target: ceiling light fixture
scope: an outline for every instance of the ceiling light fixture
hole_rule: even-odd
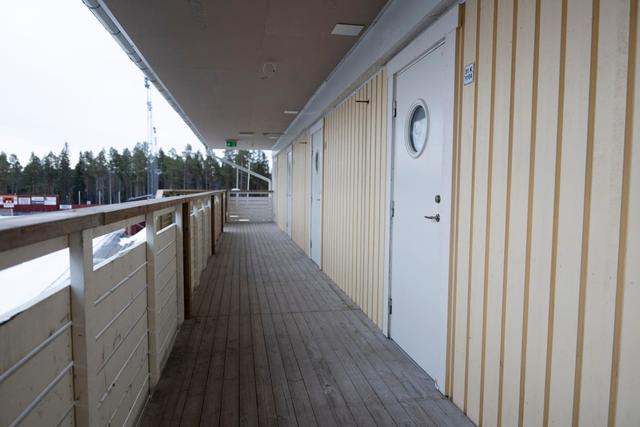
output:
[[[296,115],[300,112],[296,110],[284,110],[284,114],[291,115]]]
[[[250,131],[241,131],[237,134],[239,134],[239,136],[253,136],[254,134],[254,132]]]
[[[266,132],[262,135],[269,139],[273,139],[273,140],[277,139],[284,134],[277,132]]]
[[[361,33],[364,28],[364,25],[337,23],[331,32],[332,35],[347,36],[353,37],[357,36]]]

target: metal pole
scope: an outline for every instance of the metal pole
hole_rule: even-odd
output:
[[[250,181],[251,175],[252,174],[248,173],[247,178],[247,191],[251,190],[250,189]],[[249,160],[248,163],[248,168],[250,172],[251,170],[251,160]]]
[[[213,157],[214,157],[221,162],[230,166],[238,170],[245,172],[254,177],[264,181],[268,183],[270,190],[272,185],[272,180],[261,175],[235,163],[228,160],[223,157],[220,157],[212,153]]]

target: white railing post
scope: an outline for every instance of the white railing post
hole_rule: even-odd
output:
[[[149,363],[150,385],[152,388],[158,383],[160,374],[159,346],[158,337],[159,332],[158,317],[159,308],[157,302],[155,263],[156,255],[156,230],[155,213],[151,212],[146,215],[145,221],[146,235],[146,251],[147,289],[147,310],[148,328],[149,350]]]
[[[193,241],[192,234],[192,226],[191,203],[188,201],[181,205],[181,231],[183,247],[182,255],[183,263],[182,267],[183,271],[183,288],[184,292],[183,296],[184,306],[184,318],[188,320],[191,316],[193,283],[192,270],[193,261],[192,258],[192,245]]]
[[[95,377],[92,373],[95,367],[91,366],[93,360],[92,351],[94,347],[89,323],[92,317],[91,312],[93,301],[91,289],[86,284],[87,280],[93,269],[92,230],[84,230],[69,234],[70,276],[71,302],[72,335],[74,370],[75,419],[78,426],[90,426],[95,424],[95,415],[94,410],[96,406],[95,397]]]
[[[178,323],[179,327],[184,321],[185,317],[184,282],[184,275],[183,242],[184,237],[183,234],[183,213],[182,206],[180,205],[174,209],[174,215],[176,226],[176,258],[177,264],[176,268],[177,288],[178,310]]]

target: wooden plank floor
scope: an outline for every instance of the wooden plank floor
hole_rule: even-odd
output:
[[[456,407],[436,390],[430,377],[411,360],[393,341],[386,339],[344,293],[338,289],[292,241],[273,224],[244,224],[227,224],[218,254],[211,258],[194,299],[194,317],[183,324],[160,381],[143,415],[143,424],[149,426],[233,426],[237,425],[262,426],[344,426],[443,425],[466,426],[472,424]]]

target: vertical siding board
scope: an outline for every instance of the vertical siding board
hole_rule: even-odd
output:
[[[378,308],[379,310],[383,309],[385,303],[382,299],[383,292],[384,258],[384,246],[382,242],[385,235],[385,231],[387,223],[386,219],[388,214],[387,208],[388,204],[387,199],[388,195],[386,191],[386,179],[387,173],[391,173],[387,169],[388,161],[387,157],[388,151],[388,146],[389,142],[386,137],[388,131],[387,129],[388,81],[382,73],[381,98],[381,115],[380,120],[381,132],[380,132],[382,144],[379,152],[381,156],[380,165],[380,172],[378,175],[378,187],[385,190],[380,192],[380,197],[379,212],[381,212],[379,219],[378,230],[378,234],[381,244],[378,247],[378,274],[379,280],[378,284],[381,303]],[[382,327],[382,314],[379,315],[379,326]]]
[[[325,210],[325,215],[331,218],[330,222],[331,227],[323,231],[323,251],[329,256],[331,263],[325,271],[330,277],[336,277],[337,243],[337,229],[340,218],[339,213],[339,204],[337,198],[339,194],[336,188],[339,178],[339,158],[338,145],[335,132],[337,117],[337,112],[332,110],[328,119],[330,132],[327,138],[327,147],[331,154],[326,166],[328,171],[332,175],[331,186],[322,192],[324,196],[329,196],[331,200],[331,206]]]
[[[526,360],[524,382],[524,403],[523,414],[525,425],[542,425],[543,415],[545,381],[551,264],[551,249],[554,212],[553,213],[556,161],[560,52],[561,8],[563,3],[556,0],[542,0],[540,6],[540,20],[538,74],[536,113],[535,134],[535,148],[531,221],[531,239],[528,316],[526,335]]]
[[[364,306],[363,301],[362,264],[362,244],[361,240],[362,228],[362,203],[363,199],[362,182],[362,177],[363,173],[362,168],[363,118],[363,104],[355,103],[356,113],[356,127],[357,131],[356,146],[356,152],[354,160],[356,167],[354,179],[356,192],[354,212],[355,216],[354,226],[355,246],[355,251],[354,268],[356,275],[357,302],[360,307]],[[356,99],[362,99],[364,90],[360,89]]]
[[[340,135],[338,131],[340,125],[341,115],[341,111],[337,109],[334,116],[335,123],[334,136],[334,142],[336,149],[336,183],[333,191],[336,191],[336,206],[335,206],[337,215],[336,222],[336,230],[332,245],[335,245],[336,254],[334,268],[335,268],[334,279],[337,283],[341,281],[340,266],[342,252],[340,239],[341,225],[343,223],[342,208],[342,193],[340,190],[340,186],[342,182],[342,169],[343,155],[342,144],[340,139]]]
[[[352,119],[350,114],[351,112],[350,103],[348,99],[344,104],[343,110],[343,125],[342,130],[345,147],[345,155],[343,160],[344,164],[344,180],[342,185],[344,186],[344,217],[343,232],[344,246],[343,253],[344,257],[342,262],[343,266],[343,288],[348,295],[353,295],[351,285],[349,271],[347,267],[351,263],[350,256],[351,252],[350,237],[349,233],[350,229],[347,225],[353,219],[349,216],[350,210],[350,201],[349,197],[351,184],[348,164],[351,158],[351,129],[348,125]]]
[[[374,164],[373,168],[375,172],[372,178],[374,190],[373,207],[374,211],[373,232],[374,238],[376,243],[372,258],[374,262],[374,281],[375,285],[374,308],[376,315],[375,321],[378,327],[382,328],[382,312],[381,308],[383,296],[382,284],[384,280],[383,275],[379,268],[380,264],[384,265],[384,259],[379,255],[381,251],[384,251],[384,235],[379,234],[380,224],[384,219],[385,215],[385,207],[380,204],[382,196],[381,188],[386,188],[386,183],[387,175],[383,174],[381,165],[382,153],[386,148],[382,134],[382,121],[387,120],[387,116],[383,116],[384,107],[382,99],[382,85],[386,78],[382,72],[375,77],[375,96],[374,127],[376,144],[375,149]]]
[[[329,165],[335,176],[331,190],[333,194],[333,210],[326,213],[334,216],[333,222],[334,230],[331,238],[331,242],[328,242],[326,250],[333,253],[332,272],[331,277],[337,277],[338,271],[339,250],[338,241],[339,225],[341,221],[339,197],[340,195],[338,188],[341,176],[339,167],[340,163],[340,147],[337,132],[336,132],[339,115],[335,109],[332,113],[332,122],[333,122],[331,138],[328,142],[332,147],[333,157],[332,155],[333,162]]]
[[[451,211],[449,257],[448,275],[449,279],[448,294],[447,320],[446,360],[445,373],[446,371],[444,394],[452,398],[453,367],[455,340],[455,315],[457,296],[456,264],[457,244],[457,236],[459,200],[458,195],[460,190],[459,183],[460,171],[459,167],[460,145],[460,117],[462,75],[459,70],[463,63],[462,58],[463,51],[462,47],[463,39],[464,4],[460,4],[459,9],[459,25],[456,30],[454,71],[453,134],[452,142]]]
[[[367,184],[368,178],[371,172],[368,162],[370,150],[370,126],[369,113],[371,109],[369,88],[371,81],[364,86],[364,97],[370,102],[363,104],[363,121],[364,123],[362,151],[362,163],[363,173],[361,179],[361,184],[363,192],[363,201],[362,205],[363,215],[363,219],[361,241],[362,249],[361,253],[362,259],[362,265],[363,303],[365,313],[371,318],[372,314],[370,306],[370,294],[371,288],[368,280],[367,269],[369,238],[368,239],[367,228],[370,220],[369,211],[369,190]]]
[[[560,185],[559,190],[557,252],[555,280],[556,284],[555,293],[553,335],[549,381],[549,398],[548,420],[550,425],[562,426],[571,424],[572,409],[568,402],[573,402],[573,391],[575,368],[577,320],[581,256],[584,198],[585,185],[584,180],[584,173],[586,166],[586,146],[588,127],[589,70],[591,47],[591,7],[581,0],[567,0],[567,39],[565,69],[571,72],[564,75],[565,92],[563,109],[562,150],[559,181]]]
[[[361,238],[362,232],[362,214],[363,201],[362,180],[363,173],[362,166],[362,161],[363,157],[362,153],[363,133],[363,103],[356,103],[356,126],[357,130],[355,163],[356,167],[355,174],[355,187],[356,193],[355,202],[356,202],[354,211],[355,217],[354,225],[355,245],[356,249],[354,253],[355,257],[354,264],[354,269],[356,274],[357,300],[359,306],[364,307],[363,297],[362,268],[363,257],[362,256],[362,242]],[[356,99],[360,101],[363,97],[363,90],[359,89]]]
[[[335,282],[341,287],[344,287],[344,278],[342,274],[342,263],[344,259],[343,250],[343,227],[345,221],[344,210],[344,191],[339,191],[335,188],[339,195],[337,208],[338,216],[337,233],[334,242],[335,243],[338,255],[336,258],[336,266],[337,270],[334,277]],[[342,128],[342,108],[338,107],[336,111],[336,131],[335,129],[336,144],[338,144],[338,157],[336,160],[338,164],[338,178],[337,182],[344,184],[344,176],[343,169],[345,152],[344,151],[344,144],[340,131]]]
[[[311,158],[311,144],[309,131],[307,129],[304,133],[304,140],[306,141],[305,150],[305,157],[304,162],[305,166],[304,181],[305,183],[303,199],[302,203],[304,208],[304,216],[303,220],[304,224],[304,252],[310,255],[310,216],[311,178],[311,170],[310,166]],[[327,175],[325,172],[323,163],[323,171],[322,173],[323,181],[326,180]],[[323,221],[323,216],[321,211],[321,221]]]
[[[347,102],[342,107],[342,111],[340,137],[343,146],[342,167],[342,180],[340,184],[342,196],[342,219],[340,240],[342,241],[341,250],[342,254],[341,261],[341,271],[342,281],[341,286],[345,292],[350,293],[347,271],[348,255],[348,244],[347,225],[349,221],[348,214],[348,188],[349,184],[348,179],[348,167],[350,143],[347,132],[346,125],[348,121],[347,112],[348,114]]]
[[[513,109],[512,164],[517,166],[512,169],[510,179],[509,231],[508,242],[509,252],[506,258],[507,264],[505,306],[504,355],[502,381],[501,423],[505,426],[517,425],[519,413],[519,397],[521,365],[522,319],[524,296],[524,284],[526,253],[529,175],[529,166],[533,80],[533,68],[535,21],[535,1],[518,1],[517,30],[514,91],[512,95]]]
[[[593,158],[589,234],[589,247],[585,293],[583,353],[580,398],[579,421],[596,425],[607,424],[608,414],[609,388],[603,385],[610,383],[617,272],[618,242],[620,223],[620,216],[626,97],[629,15],[629,1],[607,1],[600,4],[600,24],[597,56],[598,60],[595,112]]]
[[[382,328],[382,318],[383,314],[381,308],[383,296],[382,292],[383,274],[380,273],[379,265],[383,263],[383,259],[379,255],[384,245],[384,236],[379,233],[379,225],[385,216],[385,210],[384,206],[380,206],[380,202],[382,193],[379,189],[386,188],[386,174],[382,174],[381,165],[382,151],[386,150],[386,146],[383,142],[386,135],[382,136],[382,122],[387,120],[386,116],[383,116],[384,107],[382,99],[382,83],[386,78],[382,72],[375,77],[374,94],[372,101],[374,103],[373,120],[372,124],[375,136],[375,141],[371,181],[372,181],[373,203],[373,210],[374,214],[372,224],[372,233],[375,244],[372,251],[373,280],[374,292],[373,308],[375,315],[374,319],[378,327]]]
[[[347,198],[346,210],[348,217],[348,221],[345,228],[347,240],[346,262],[345,267],[347,272],[346,283],[349,290],[349,294],[355,301],[353,274],[353,222],[355,218],[353,215],[353,200],[354,196],[353,185],[353,163],[354,151],[355,128],[353,124],[355,120],[354,111],[352,103],[353,99],[349,99],[346,104],[345,129],[347,145],[347,156],[345,159],[347,163],[346,180],[348,187],[346,192]]]
[[[639,118],[634,107],[638,71],[627,63],[636,60],[638,3],[626,1],[596,2],[595,21],[589,4],[578,0],[550,1],[486,0],[482,2],[466,1],[461,59],[464,65],[477,60],[475,85],[464,86],[458,101],[460,128],[456,161],[456,203],[452,266],[453,318],[448,371],[451,397],[475,421],[486,425],[549,424],[627,425],[635,423],[640,415],[636,390],[640,385],[637,362],[640,357],[639,316],[634,308],[640,303],[637,264],[630,260],[640,258],[640,231],[634,218],[640,215],[640,151],[637,140]],[[491,44],[493,6],[498,3],[497,47]],[[491,123],[491,74],[496,73],[494,116]],[[509,16],[517,17],[517,26],[509,25]],[[515,47],[509,50],[509,37],[514,37]],[[485,334],[479,343],[480,327]]]
[[[361,221],[360,210],[361,205],[360,200],[361,196],[360,185],[360,162],[361,158],[360,154],[361,132],[361,111],[360,104],[355,103],[355,99],[360,99],[360,95],[361,91],[358,91],[354,100],[353,108],[354,120],[353,124],[354,128],[354,151],[352,159],[352,163],[354,167],[352,171],[353,188],[352,209],[352,215],[353,221],[351,225],[353,242],[352,264],[352,268],[354,276],[354,299],[359,306],[362,306],[360,279],[360,258],[359,254],[360,246],[359,238]]]
[[[372,79],[368,86],[368,98],[370,101],[367,111],[368,133],[367,152],[367,175],[365,178],[365,182],[368,199],[367,198],[368,220],[366,225],[365,244],[366,251],[365,255],[366,259],[365,270],[365,282],[368,288],[368,300],[367,304],[370,314],[370,318],[375,321],[374,303],[375,285],[371,271],[372,267],[371,261],[375,243],[374,236],[371,232],[374,219],[374,209],[372,204],[374,187],[370,184],[375,172],[372,162],[375,151],[375,123],[373,119],[373,112],[375,109],[375,104],[373,103],[375,79]]]
[[[280,229],[286,232],[287,208],[286,209],[287,199],[287,165],[286,148],[279,153],[277,157],[276,180],[276,189],[277,223]]]
[[[373,211],[371,203],[372,197],[372,192],[371,179],[374,174],[371,162],[374,147],[373,142],[373,134],[372,111],[375,107],[372,103],[372,97],[373,79],[367,85],[367,98],[370,104],[367,104],[366,115],[367,128],[366,129],[366,156],[365,161],[366,175],[363,179],[366,196],[366,202],[365,207],[367,215],[367,220],[364,226],[364,235],[363,240],[365,250],[363,256],[365,257],[364,272],[364,281],[366,288],[366,305],[371,319],[374,319],[373,304],[373,292],[374,288],[370,271],[371,269],[371,257],[373,238],[370,232],[371,226],[373,219]]]
[[[330,220],[331,227],[322,231],[323,241],[323,252],[327,254],[330,260],[330,264],[323,270],[331,277],[335,277],[336,271],[336,239],[338,222],[340,218],[339,215],[337,198],[338,194],[336,187],[339,178],[338,163],[339,165],[338,152],[338,146],[335,133],[336,113],[335,110],[330,113],[328,120],[330,132],[326,139],[328,150],[331,153],[327,162],[326,166],[328,173],[332,175],[330,187],[323,191],[323,196],[329,196],[332,204],[325,209],[325,214]]]
[[[371,221],[370,186],[371,166],[370,162],[372,150],[371,127],[370,115],[371,109],[375,107],[371,102],[371,95],[370,91],[371,85],[371,80],[365,87],[366,92],[365,97],[370,103],[366,104],[365,113],[365,140],[363,156],[365,174],[363,174],[364,208],[365,219],[363,222],[363,234],[362,238],[363,246],[363,282],[365,286],[365,298],[364,305],[366,308],[365,312],[371,319],[373,316],[371,302],[371,280],[369,270],[371,239],[369,232]]]
[[[380,328],[382,321],[382,304],[383,238],[385,229],[383,200],[385,191],[386,173],[383,162],[386,148],[383,125],[386,121],[383,71],[380,71],[353,94],[325,115],[325,142],[323,226],[322,240],[323,244],[323,270],[346,294],[350,296]],[[307,154],[307,174],[311,172],[311,155]],[[356,100],[369,100],[369,103],[356,103]],[[307,131],[303,136],[308,140],[310,136]]]
[[[467,336],[467,325],[468,279],[469,240],[471,217],[471,183],[473,136],[473,111],[475,100],[475,82],[462,87],[462,103],[460,107],[461,114],[459,168],[460,173],[459,182],[459,189],[456,195],[458,199],[458,213],[457,230],[458,241],[456,247],[456,289],[456,302],[455,343],[453,359],[452,399],[460,407],[464,407],[465,371],[465,357],[468,343]],[[465,3],[463,54],[463,66],[476,61],[475,41],[476,37],[476,18],[478,2],[471,0]]]
[[[364,258],[362,254],[362,237],[363,215],[363,208],[364,192],[362,188],[363,178],[364,173],[363,168],[363,163],[364,119],[364,104],[356,104],[357,111],[358,134],[356,160],[357,167],[356,176],[356,183],[357,195],[356,216],[361,221],[356,221],[357,225],[356,230],[356,266],[359,304],[361,307],[365,307],[364,299],[362,269]],[[361,88],[358,99],[363,99],[365,91]]]
[[[630,40],[634,64],[631,87],[633,92],[629,93],[629,112],[626,125],[629,131],[627,143],[625,168],[627,172],[625,191],[627,228],[625,233],[626,239],[621,259],[623,275],[620,279],[623,291],[620,318],[619,356],[617,370],[616,400],[612,402],[612,413],[610,413],[610,422],[614,418],[618,426],[632,425],[640,419],[640,407],[638,400],[638,391],[640,387],[640,371],[637,364],[640,359],[640,335],[637,330],[640,322],[640,263],[640,222],[636,219],[640,218],[640,114],[637,105],[640,95],[640,67],[637,61],[640,56],[638,49],[640,45],[638,38],[638,7],[637,2],[632,9],[633,28],[635,39]]]
[[[490,105],[492,88],[492,60],[494,52],[493,43],[493,17],[494,5],[493,1],[482,1],[480,5],[480,13],[479,50],[477,70],[478,98],[477,108],[475,173],[473,193],[474,200],[473,235],[471,273],[471,327],[469,331],[468,393],[467,408],[467,415],[477,424],[480,420],[481,392],[482,330],[484,311],[484,264],[485,257],[488,179]]]
[[[371,289],[371,302],[372,320],[379,325],[378,298],[378,284],[376,254],[379,243],[378,236],[376,232],[379,212],[376,203],[379,190],[376,184],[376,176],[379,172],[377,165],[377,159],[379,155],[380,146],[378,134],[379,126],[378,114],[379,106],[379,98],[378,94],[380,81],[380,72],[371,80],[371,107],[370,114],[371,140],[370,173],[368,177],[370,198],[370,223],[368,229],[368,235],[370,240],[369,247],[369,277]]]
[[[490,211],[491,222],[488,255],[489,259],[487,277],[487,301],[485,338],[483,416],[483,425],[496,425],[498,420],[498,407],[501,329],[503,288],[502,283],[504,268],[504,255],[506,215],[506,203],[509,142],[512,63],[511,59],[513,30],[513,0],[498,0],[497,29],[493,126],[493,141],[491,190]]]
[[[338,109],[336,113],[336,128],[335,135],[337,146],[337,160],[339,172],[339,177],[337,181],[335,190],[338,194],[337,201],[337,210],[338,214],[337,231],[335,242],[337,246],[336,269],[337,267],[336,277],[335,281],[342,287],[344,283],[344,278],[342,273],[343,259],[344,261],[343,250],[343,241],[344,237],[343,230],[343,226],[345,221],[344,212],[344,207],[345,201],[343,197],[345,192],[341,189],[344,185],[344,165],[345,147],[341,131],[343,109]]]
[[[309,190],[310,174],[308,150],[310,149],[309,133],[305,131],[297,138],[293,144],[293,156],[292,221],[291,227],[292,231],[292,239],[308,256],[309,226]]]

